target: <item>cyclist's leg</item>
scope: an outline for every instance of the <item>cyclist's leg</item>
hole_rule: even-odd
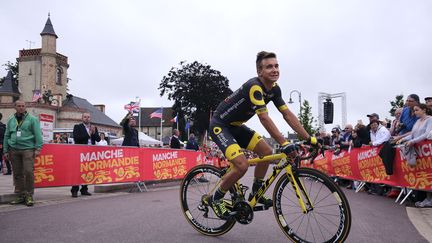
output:
[[[255,152],[260,156],[271,155],[273,150],[271,148],[260,135],[251,129],[244,125],[242,125],[232,132],[234,136],[238,142],[242,147]],[[249,197],[249,201],[262,185],[264,181],[264,178],[268,168],[270,162],[261,162],[256,165],[255,169],[254,180],[252,187],[252,191]],[[261,197],[257,202],[264,204],[269,207],[273,204],[272,200],[264,197]]]
[[[273,153],[272,149],[268,143],[263,139],[260,139],[253,150],[253,151],[261,157],[265,156],[270,155]],[[258,178],[263,179],[265,176],[270,163],[272,162],[261,162],[256,165],[254,174],[255,178]]]
[[[219,148],[224,154],[228,161],[230,161],[235,167],[225,175],[220,187],[225,192],[229,190],[242,176],[246,173],[249,166],[247,159],[242,151],[240,146],[235,138],[234,134],[238,134],[239,127],[229,126],[220,123],[215,120],[211,120],[210,126],[209,133],[213,141],[217,144]]]
[[[233,164],[233,168],[226,174],[224,176],[219,188],[216,191],[213,196],[206,199],[207,203],[211,206],[217,216],[221,218],[225,219],[229,216],[229,212],[225,207],[225,205],[222,199],[226,193],[246,172],[249,166],[248,162],[239,145],[236,141],[232,135],[231,130],[232,127],[229,127],[214,120],[211,120],[210,126],[209,133],[213,141],[217,144],[219,148],[224,154],[227,159]]]
[[[254,181],[252,187],[251,197],[256,194],[256,193],[263,184],[264,182],[264,178],[268,169],[269,165],[272,162],[261,162],[256,165],[254,173]],[[271,155],[273,152],[271,147],[267,143],[264,139],[261,139],[256,145],[253,151],[259,155],[260,156],[264,156]],[[259,203],[263,204],[267,207],[271,207],[273,205],[273,201],[269,198],[263,196],[258,199]]]
[[[243,153],[238,156],[232,159],[228,159],[234,166],[235,167],[231,170],[224,176],[220,186],[222,190],[227,191],[247,172],[249,165],[246,157]]]

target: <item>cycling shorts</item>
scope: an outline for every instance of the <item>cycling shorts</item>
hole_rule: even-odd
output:
[[[237,126],[233,125],[229,125],[219,122],[215,119],[212,119],[210,123],[209,129],[209,133],[213,141],[217,144],[219,148],[224,154],[226,158],[230,161],[243,153],[241,148],[244,148],[253,151],[258,143],[263,137],[245,125],[241,125]]]

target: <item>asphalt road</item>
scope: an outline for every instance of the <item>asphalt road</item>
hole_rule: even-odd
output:
[[[34,208],[28,208],[24,206],[3,206],[0,212],[0,242],[288,242],[286,238],[275,221],[272,210],[256,213],[254,220],[250,225],[244,225],[236,224],[232,230],[223,236],[215,238],[202,235],[195,231],[186,221],[180,209],[178,186],[161,190],[143,193],[117,193],[107,196],[82,199],[73,199],[51,203],[40,202]],[[355,193],[350,190],[345,190],[351,205],[353,219],[351,232],[347,242],[427,242],[416,230],[409,220],[404,206],[400,206],[389,199],[364,193]]]

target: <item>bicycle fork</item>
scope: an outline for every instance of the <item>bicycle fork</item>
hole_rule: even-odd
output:
[[[286,168],[286,172],[289,179],[298,199],[300,207],[302,208],[302,212],[305,214],[313,210],[314,206],[313,206],[308,194],[303,184],[299,179],[295,172],[293,171],[291,166],[287,166]]]

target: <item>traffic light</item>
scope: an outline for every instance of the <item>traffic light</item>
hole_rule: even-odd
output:
[[[326,99],[326,101],[324,103],[324,123],[327,124],[331,124],[333,123],[333,119],[334,107],[332,102],[331,99]]]

